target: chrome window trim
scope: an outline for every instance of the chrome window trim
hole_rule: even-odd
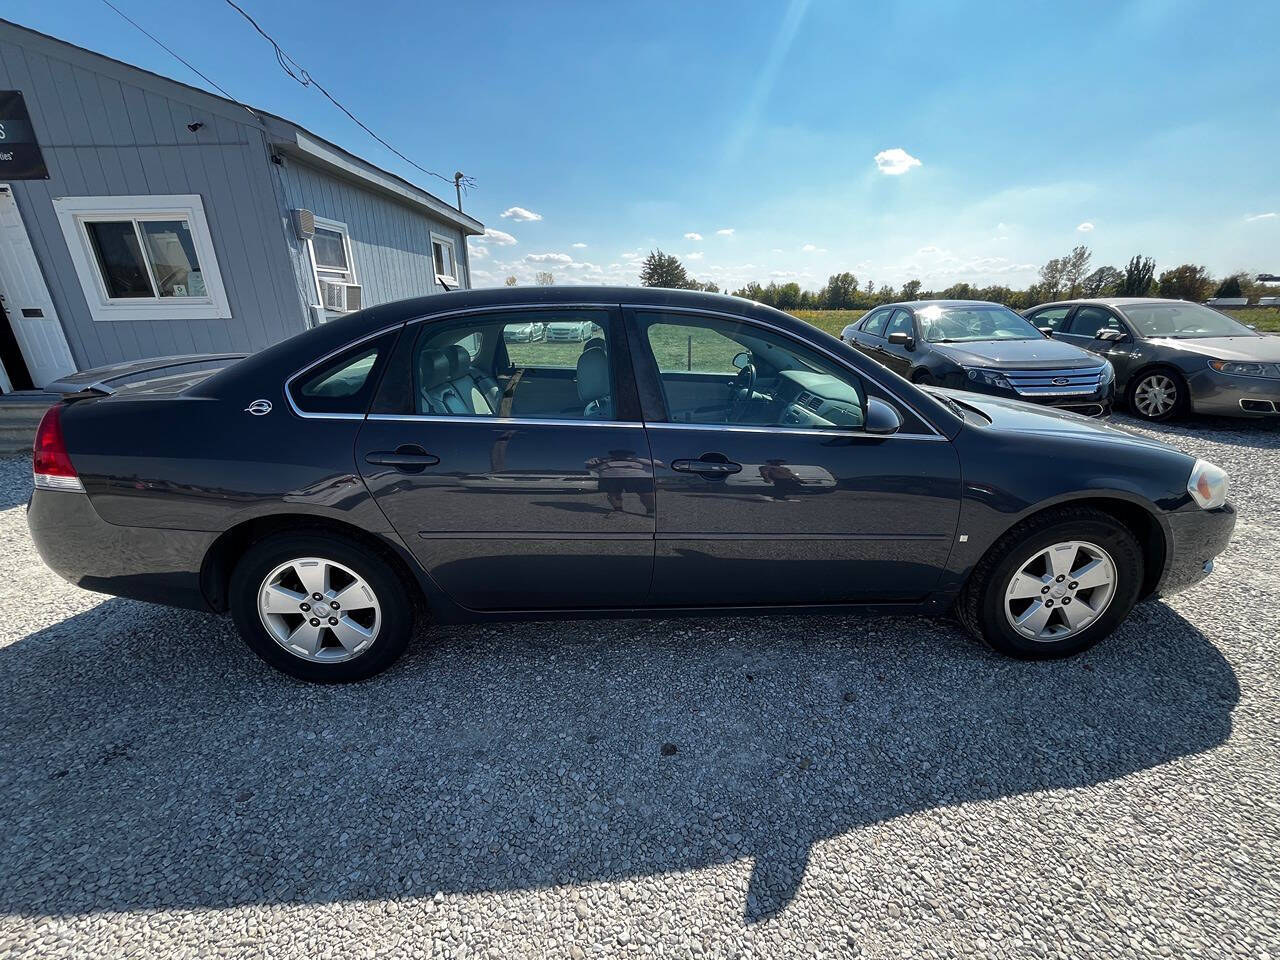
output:
[[[654,311],[713,317],[764,328],[791,339],[795,339],[827,356],[844,368],[868,380],[911,412],[929,428],[931,434],[902,434],[882,435],[851,433],[857,435],[910,439],[931,436],[937,439],[948,439],[928,417],[875,376],[858,370],[846,360],[820,344],[806,340],[777,325],[738,313],[694,307],[644,303],[620,303],[604,301],[575,301],[562,303],[532,302],[461,308],[413,317],[389,325],[333,350],[297,371],[284,382],[284,396],[294,414],[307,419],[392,419],[495,422],[534,424],[641,426],[652,427],[665,425],[638,421],[570,420],[559,421],[515,418],[503,420],[491,417],[442,417],[434,415],[391,414],[305,413],[294,403],[290,390],[293,381],[311,369],[358,345],[395,329],[423,323],[471,315],[540,310],[588,309]],[[729,425],[714,425],[674,424],[680,427],[742,429]],[[798,428],[764,427],[765,430],[794,430]],[[815,431],[823,435],[836,435],[831,431]]]
[[[656,422],[643,424],[648,429],[666,429],[775,434],[780,433],[799,435],[875,440],[899,439],[949,442],[945,436],[938,434],[899,433],[891,434],[876,434],[858,430],[787,427],[783,426],[719,424],[709,423],[705,424],[681,422]]]
[[[495,426],[520,426],[541,425],[564,426],[605,426],[617,428],[645,428],[645,423],[638,421],[622,421],[598,419],[569,419],[483,416],[479,415],[393,414],[371,414],[366,418],[371,421],[400,421],[487,424]]]
[[[295,372],[285,380],[283,391],[285,399],[294,414],[303,419],[336,419],[345,420],[356,419],[361,420],[365,419],[365,413],[328,413],[306,412],[299,409],[292,396],[291,387],[295,380],[317,367],[351,349],[405,325],[403,321],[382,328],[341,346],[333,350]]]

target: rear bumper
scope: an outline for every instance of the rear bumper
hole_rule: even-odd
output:
[[[133,599],[199,610],[210,610],[200,587],[200,569],[208,549],[216,538],[216,533],[119,526],[102,520],[86,494],[36,489],[28,505],[27,521],[35,545],[46,566],[71,583],[85,589]]]
[[[1228,503],[1222,507],[1214,510],[1188,510],[1175,512],[1168,515],[1171,537],[1163,575],[1155,591],[1157,595],[1167,596],[1181,591],[1206,578],[1213,569],[1213,559],[1226,550],[1236,522],[1236,513],[1232,504]]]

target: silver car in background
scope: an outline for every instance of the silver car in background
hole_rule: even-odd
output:
[[[1103,298],[1042,304],[1023,314],[1038,327],[1053,329],[1053,337],[1100,354],[1110,360],[1116,371],[1117,393],[1123,395],[1131,413],[1143,419],[1160,422],[1188,412],[1223,416],[1280,417],[1280,337],[1262,333],[1210,307],[1186,301],[1144,298]]]

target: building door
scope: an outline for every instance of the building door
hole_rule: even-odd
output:
[[[9,325],[34,385],[40,387],[77,369],[11,189],[7,184],[0,184],[0,293]]]

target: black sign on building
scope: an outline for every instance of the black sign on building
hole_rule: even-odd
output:
[[[30,179],[48,179],[48,174],[21,91],[0,91],[0,181]]]

